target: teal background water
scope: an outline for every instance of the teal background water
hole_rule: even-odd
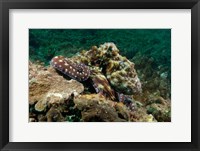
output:
[[[153,58],[156,66],[162,65],[171,66],[171,29],[30,29],[29,34],[29,48],[30,60],[34,61],[39,60],[47,64],[52,57],[56,55],[63,55],[67,57],[70,57],[82,50],[88,50],[94,45],[98,46],[106,42],[114,42],[120,50],[120,53],[130,59],[138,55],[142,55]]]

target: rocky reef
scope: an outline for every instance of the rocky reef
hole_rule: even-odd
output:
[[[75,96],[74,102],[76,107],[80,110],[81,110],[82,118],[83,121],[93,121],[112,122],[124,122],[129,120],[129,115],[124,105],[121,105],[121,109],[119,103],[106,99],[103,95],[97,94],[88,94],[86,95],[80,95],[76,97]]]
[[[156,66],[156,62],[154,58],[150,57],[142,56],[142,54],[138,54],[138,55],[134,57],[131,59],[136,65],[138,76],[139,76],[141,81],[142,81],[142,88],[144,93],[148,93],[153,94],[157,96],[160,96],[166,99],[170,99],[171,97],[171,66],[162,65]]]
[[[73,122],[77,121],[90,122],[94,121],[105,122],[169,122],[171,119],[171,105],[169,97],[165,99],[163,98],[167,95],[160,95],[160,93],[153,93],[146,83],[143,89],[144,77],[141,73],[138,75],[133,62],[121,55],[119,50],[114,43],[104,43],[98,47],[93,45],[88,51],[84,50],[78,54],[70,58],[67,58],[63,56],[54,56],[51,61],[49,66],[45,66],[41,63],[37,62],[35,63],[29,62],[29,122]],[[161,78],[166,77],[164,74]]]

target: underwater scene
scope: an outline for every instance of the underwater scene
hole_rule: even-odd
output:
[[[171,29],[29,29],[29,122],[171,122]]]

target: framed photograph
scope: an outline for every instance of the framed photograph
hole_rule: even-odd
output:
[[[199,49],[200,25],[199,20],[200,4],[199,0],[172,0],[153,0],[149,1],[125,0],[92,1],[84,0],[73,1],[67,0],[0,0],[0,30],[1,35],[0,46],[0,70],[1,76],[0,80],[1,132],[1,150],[107,150],[180,150],[200,150],[199,140],[200,134],[199,126],[200,110],[198,93],[199,85]]]

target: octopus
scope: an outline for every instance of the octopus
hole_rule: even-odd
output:
[[[106,78],[106,77],[96,70],[92,70],[90,71],[89,67],[82,63],[76,63],[69,59],[70,58],[66,58],[63,56],[55,56],[50,62],[50,63],[53,67],[61,72],[65,75],[69,76],[69,77],[78,81],[81,82],[85,81],[90,77],[91,81],[92,79],[92,84],[95,89],[96,93],[99,93],[112,100],[113,100],[117,99],[115,97],[114,90],[110,87],[109,83]]]
[[[101,94],[110,100],[122,102],[129,108],[132,110],[134,109],[134,104],[131,96],[136,93],[141,93],[142,89],[141,88],[141,84],[134,67],[134,64],[125,57],[121,56],[118,49],[114,43],[105,43],[98,48],[94,46],[89,50],[79,56],[77,56],[76,61],[74,59],[66,58],[62,56],[55,56],[49,63],[56,69],[60,71],[65,75],[69,76],[69,77],[81,82],[91,79],[87,82],[92,85],[97,93]]]
[[[108,98],[114,101],[115,99],[116,101],[115,92],[111,87],[108,81],[104,75],[100,72],[97,70],[91,70],[91,74],[90,78],[92,79],[93,88],[94,87],[96,91],[96,93],[100,93],[101,94],[107,98]]]

